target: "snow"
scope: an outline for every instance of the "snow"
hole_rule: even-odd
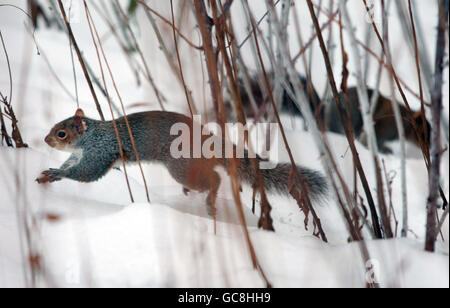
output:
[[[58,263],[57,272],[68,274],[63,269],[88,267],[89,275],[95,286],[131,286],[218,287],[263,287],[264,285],[257,272],[253,269],[238,226],[219,223],[217,235],[212,234],[212,220],[184,214],[160,204],[134,204],[117,213],[88,222],[75,221],[49,227],[45,232],[50,234],[65,233],[64,244],[49,234],[49,244],[59,244],[59,252],[49,251],[48,257],[49,262],[67,255],[81,255],[77,242],[88,243],[88,252],[84,251],[88,264],[73,263],[70,259],[62,258],[65,262]],[[284,236],[257,230],[252,226],[252,240],[261,263],[272,283],[278,287],[337,287],[342,286],[357,287],[364,285],[364,268],[359,258],[359,251],[355,244],[328,246],[311,237]],[[386,286],[402,286],[407,287],[422,286],[446,286],[446,277],[440,274],[442,267],[448,266],[447,256],[433,256],[418,252],[420,248],[412,241],[374,242],[369,244],[374,253],[373,257],[383,262],[379,280]],[[73,233],[77,223],[82,225],[83,234]],[[224,258],[224,251],[235,251],[231,259]],[[54,277],[56,281],[63,285],[67,283],[65,277]],[[430,270],[424,275],[420,274],[424,267]],[[67,286],[75,285],[83,279],[80,278]],[[64,251],[64,255],[60,256],[60,251]],[[426,265],[432,261],[433,266]],[[399,275],[391,275],[397,271]]]
[[[248,248],[230,190],[229,178],[221,170],[222,184],[219,193],[216,235],[213,220],[207,214],[204,194],[194,193],[184,197],[182,189],[160,165],[144,165],[144,171],[149,184],[151,204],[146,203],[145,192],[137,166],[129,168],[130,182],[136,203],[131,203],[123,173],[114,169],[101,181],[89,184],[64,181],[41,187],[33,181],[41,171],[61,164],[69,154],[50,149],[42,140],[54,123],[73,114],[77,106],[56,82],[23,26],[24,17],[14,9],[0,7],[1,28],[11,60],[14,90],[13,103],[24,139],[31,147],[25,151],[0,147],[0,287],[23,287],[29,284],[28,246],[24,242],[23,217],[28,217],[33,252],[39,252],[42,270],[36,283],[40,287],[264,287],[264,281],[252,265]],[[313,226],[304,229],[304,217],[293,199],[269,195],[276,233],[257,229],[258,216],[251,213],[251,188],[245,186],[242,195],[247,228],[258,259],[269,281],[276,287],[364,287],[372,266],[378,271],[376,275],[382,287],[449,287],[449,224],[445,223],[442,234],[445,242],[439,237],[436,254],[423,252],[426,219],[427,173],[422,159],[416,154],[407,159],[408,199],[411,231],[406,239],[367,242],[372,264],[364,264],[358,243],[348,243],[349,236],[335,200],[315,206],[329,240],[327,245],[312,235]],[[129,112],[158,109],[155,97],[147,85],[139,87],[114,42],[110,38],[104,46],[122,96]],[[145,36],[145,53],[151,61],[151,71],[174,111],[187,112],[183,90],[176,83],[153,35],[140,28],[138,36]],[[74,94],[72,69],[67,37],[56,31],[41,28],[35,35],[41,50],[50,59],[59,78]],[[301,120],[293,127],[285,117],[287,137],[297,164],[320,170],[319,154],[309,133],[303,131]],[[344,179],[353,187],[353,164],[346,140],[342,135],[327,134]],[[202,106],[204,81],[198,73],[199,54],[188,54],[184,60],[186,78],[198,106]],[[382,157],[392,181],[392,201],[397,218],[401,221],[400,160],[396,155]],[[414,65],[408,64],[407,50],[399,39],[392,41],[399,76],[414,89],[416,85]],[[98,73],[98,66],[87,25],[81,17],[80,24],[74,23],[74,31],[83,52]],[[90,117],[98,117],[88,89],[85,84],[82,73],[76,64],[80,105]],[[449,154],[446,150],[442,164],[442,186],[447,197],[449,193]],[[313,79],[320,85],[325,79],[322,61],[318,52],[314,59]],[[370,154],[363,146],[357,144],[363,166],[370,166]],[[7,74],[0,74],[0,90],[9,89],[9,79]],[[279,137],[278,161],[289,160]],[[435,16],[435,7],[429,5],[420,9],[421,14]],[[425,30],[433,33],[435,25],[424,17]],[[300,3],[300,17],[309,21],[306,8]],[[368,172],[369,185],[375,190],[376,185],[374,175]],[[265,11],[264,6],[255,5],[256,15],[261,16]],[[154,6],[168,15],[167,7],[160,2]],[[146,107],[132,107],[135,102],[150,102]],[[305,37],[309,38],[310,28],[304,25]],[[1,52],[0,67],[5,67],[6,63]],[[20,0],[15,5],[26,7],[26,1]],[[429,35],[429,46],[433,46],[434,36]],[[388,83],[382,83],[382,92],[388,89]],[[98,94],[105,111],[106,101]],[[443,114],[448,118],[448,103]],[[448,85],[444,95],[448,99]],[[99,30],[105,30],[98,21]],[[336,60],[336,70],[341,67]]]

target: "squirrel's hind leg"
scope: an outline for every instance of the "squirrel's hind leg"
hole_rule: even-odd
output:
[[[214,171],[212,175],[210,177],[210,188],[209,193],[206,200],[207,202],[208,208],[207,206],[208,214],[211,215],[212,217],[216,217],[216,202],[218,190],[221,182],[220,177],[218,173]]]
[[[221,181],[219,174],[215,172],[212,165],[202,160],[188,160],[180,159],[171,161],[167,166],[169,172],[175,180],[183,186],[183,192],[187,192],[190,190],[201,192],[209,192],[206,201],[208,208],[208,214],[215,216],[215,205],[218,191]]]

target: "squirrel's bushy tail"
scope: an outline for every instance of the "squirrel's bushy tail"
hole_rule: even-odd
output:
[[[264,181],[266,191],[278,193],[284,195],[289,195],[289,180],[292,165],[288,163],[281,163],[272,169],[259,169]],[[309,195],[312,201],[321,201],[326,199],[328,194],[328,185],[324,176],[320,172],[312,170],[308,168],[297,166],[297,169],[301,178],[307,186]],[[249,184],[255,183],[255,179],[254,170],[250,160],[247,158],[239,159],[238,173],[240,180]]]

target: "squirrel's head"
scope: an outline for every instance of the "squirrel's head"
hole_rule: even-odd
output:
[[[73,117],[67,119],[57,124],[51,129],[50,133],[46,136],[45,141],[49,146],[62,151],[66,151],[70,152],[74,150],[74,147],[79,139],[86,133],[87,126],[84,113],[82,109],[78,109]]]

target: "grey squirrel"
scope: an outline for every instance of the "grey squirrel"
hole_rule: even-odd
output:
[[[312,84],[304,77],[299,74],[299,80],[303,87],[309,104],[320,127],[323,123],[324,130],[340,134],[344,134],[344,129],[334,99],[330,100],[323,104]],[[379,94],[374,112],[373,117],[379,150],[384,153],[391,153],[391,149],[387,147],[386,142],[398,140],[398,134],[391,100]],[[412,118],[404,105],[400,105],[400,110],[402,117],[406,140],[420,147],[414,129],[413,120],[419,129],[422,140],[429,144],[431,133],[431,126],[428,121],[424,122],[420,111],[414,113]],[[353,129],[356,138],[365,143],[362,114],[361,113],[357,88],[349,87],[346,92],[348,96],[350,105],[349,113],[352,119]],[[282,102],[280,111],[290,114],[294,116],[302,117],[302,114],[292,98],[283,90]],[[252,93],[258,107],[263,106],[267,99],[257,80],[256,76],[252,75],[250,82],[250,86]],[[244,108],[247,117],[254,117],[255,115],[251,107],[250,98],[242,80],[239,81],[240,93]],[[345,109],[347,109],[344,92],[340,92],[340,98],[344,105]],[[367,90],[370,99],[375,91],[371,89]],[[274,77],[273,73],[269,73],[268,76],[271,81]],[[293,89],[291,83],[289,88]]]
[[[216,196],[221,181],[218,173],[213,169],[217,166],[222,166],[227,169],[230,159],[224,158],[206,158],[202,153],[200,158],[174,158],[171,154],[171,144],[179,136],[171,135],[171,127],[175,124],[183,123],[187,125],[192,133],[194,121],[185,115],[162,111],[151,111],[131,114],[127,116],[135,141],[137,150],[141,161],[159,163],[165,165],[172,177],[182,185],[185,193],[191,190],[202,192],[209,192],[207,203],[210,207],[215,204]],[[54,182],[66,178],[81,182],[91,182],[96,181],[103,177],[121,158],[118,141],[112,121],[100,121],[88,118],[84,114],[80,108],[75,115],[55,125],[45,139],[46,143],[53,148],[73,153],[59,169],[51,169],[44,171],[36,181],[41,184]],[[291,164],[281,163],[276,168],[269,170],[260,170],[266,190],[288,195]],[[299,173],[306,185],[310,197],[313,201],[323,199],[327,194],[327,183],[321,173],[307,168],[297,166]],[[126,162],[136,162],[136,158],[125,121],[123,117],[116,120]],[[255,185],[255,175],[249,158],[247,154],[244,158],[238,158],[238,175],[241,181],[251,185]],[[202,136],[202,145],[207,137]]]
[[[298,80],[305,92],[305,96],[310,106],[311,110],[315,111],[317,118],[324,118],[324,109],[320,105],[321,101],[315,89],[305,76],[298,75]],[[263,91],[262,92],[256,75],[252,75],[249,81],[249,85],[258,108],[262,108],[264,104],[270,106],[269,95]],[[290,114],[294,116],[302,117],[302,113],[286,90],[283,89],[282,94],[281,112]],[[239,81],[239,91],[244,107],[244,111],[247,117],[256,117],[250,103],[250,97],[241,78]],[[273,72],[269,72],[268,75],[269,82],[273,83],[275,76]],[[289,82],[289,86],[293,94],[294,92],[294,86]]]
[[[378,146],[380,151],[384,153],[391,153],[391,150],[386,146],[386,142],[398,140],[398,132],[391,100],[380,94],[377,99],[375,109],[373,113],[374,126],[377,137]],[[412,118],[404,105],[400,105],[400,111],[405,132],[405,139],[420,147],[419,142],[417,139],[412,121],[414,121],[420,132],[421,139],[429,145],[431,133],[431,126],[427,120],[424,126],[422,115],[420,111],[414,113]],[[349,100],[350,111],[355,137],[364,143],[365,142],[363,124],[363,120],[359,104],[357,89],[353,87],[346,90]],[[327,108],[327,129],[332,132],[344,134],[344,129],[340,120],[336,104],[332,101]],[[347,105],[345,99],[344,93],[340,92],[340,98],[344,105],[346,111]],[[369,100],[374,94],[374,90],[368,89]]]

